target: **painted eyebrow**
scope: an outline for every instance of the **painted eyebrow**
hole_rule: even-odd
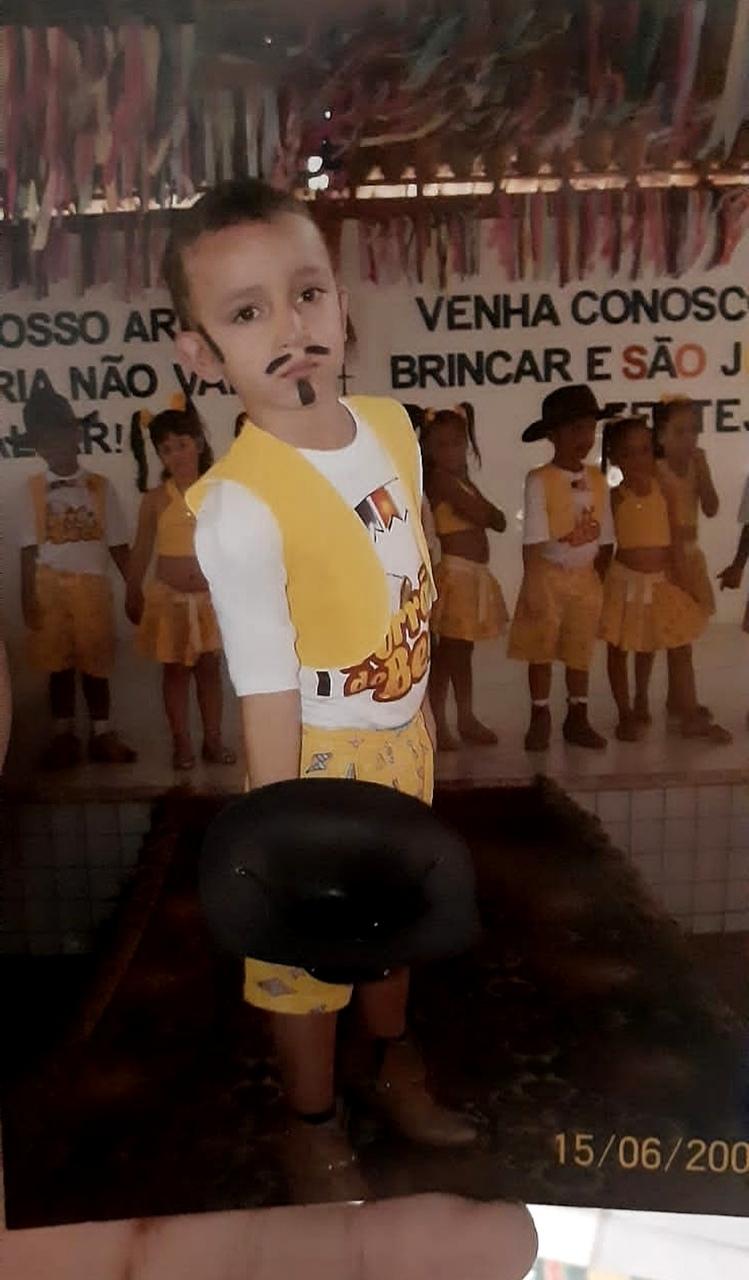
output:
[[[266,295],[266,288],[259,284],[252,284],[243,286],[226,295],[222,301],[223,305],[231,306],[242,300],[252,300]],[[306,279],[321,278],[326,274],[323,266],[310,265],[298,268],[292,274],[291,279],[294,284]]]

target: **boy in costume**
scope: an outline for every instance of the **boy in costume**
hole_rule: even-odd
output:
[[[30,477],[20,531],[22,610],[28,630],[29,657],[34,665],[48,674],[50,706],[55,727],[41,764],[48,769],[71,768],[80,762],[83,748],[75,730],[76,673],[80,675],[82,689],[91,720],[88,754],[92,763],[125,764],[136,761],[136,753],[121,740],[110,724],[110,679],[114,665],[115,637],[112,590],[108,572],[110,556],[124,580],[128,570],[129,550],[124,516],[116,492],[106,477],[79,467],[80,425],[67,399],[51,390],[39,389],[26,402],[23,417],[29,443],[46,463],[46,470]]]
[[[404,409],[393,401],[368,397],[339,398],[337,385],[344,352],[347,311],[324,241],[304,205],[254,179],[219,183],[176,222],[167,251],[164,270],[182,329],[176,341],[183,361],[202,378],[229,380],[248,414],[230,452],[187,493],[197,518],[196,553],[211,590],[234,688],[240,699],[250,785],[257,787],[296,777],[346,777],[398,788],[429,802],[433,785],[432,728],[425,702],[429,663],[429,621],[435,590],[421,518],[422,480],[418,442]],[[337,1013],[351,1001],[352,988],[319,982],[306,971],[247,960],[244,998],[267,1011],[292,1119],[287,1137],[299,1198],[359,1198],[363,1185],[336,1113],[334,1069]],[[425,1088],[423,1063],[406,1034],[407,970],[356,989],[359,1021],[371,1063],[369,1080],[356,1086],[402,1134],[430,1145],[466,1145],[476,1137],[472,1124],[435,1103]]]
[[[588,386],[563,386],[544,398],[541,417],[522,432],[524,443],[548,438],[555,452],[551,461],[527,474],[525,490],[523,546],[524,575],[509,636],[508,656],[528,662],[532,714],[524,745],[529,753],[548,750],[551,727],[549,701],[553,661],[560,661],[565,667],[568,709],[562,732],[567,743],[590,749],[604,749],[607,741],[593,729],[588,720],[588,675],[598,631],[602,602],[602,579],[612,555],[614,535],[608,484],[598,468],[585,463],[595,443],[596,421],[604,415]]]

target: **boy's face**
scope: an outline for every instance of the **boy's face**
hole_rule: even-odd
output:
[[[587,416],[565,423],[549,433],[557,455],[563,458],[568,465],[578,465],[582,464],[591,451],[595,443],[596,421],[593,416]]]
[[[52,472],[59,475],[70,475],[77,470],[81,439],[81,432],[78,423],[47,427],[38,432],[33,442],[34,451],[41,457]]]
[[[178,349],[188,365],[207,381],[223,378],[232,384],[250,415],[302,408],[297,383],[302,378],[312,385],[316,401],[329,401],[337,395],[337,382],[344,355],[346,315],[346,295],[337,286],[327,248],[314,223],[294,213],[282,213],[269,222],[244,223],[203,235],[185,251],[184,264],[189,284],[194,330],[178,335]],[[201,326],[223,355],[223,364],[197,329]]]

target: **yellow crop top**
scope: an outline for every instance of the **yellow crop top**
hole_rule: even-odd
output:
[[[448,500],[444,499],[433,506],[433,515],[436,533],[439,537],[475,529],[481,527],[459,514]],[[457,482],[471,495],[473,491],[471,486],[459,481]]]
[[[172,557],[195,556],[194,546],[195,518],[188,507],[184,497],[172,479],[166,481],[165,488],[170,500],[158,518],[156,538],[156,554],[160,556]]]
[[[699,509],[695,461],[691,460],[685,475],[680,476],[669,467],[665,459],[660,459],[657,463],[657,471],[664,475],[674,494],[676,523],[681,527],[693,528],[698,525]]]
[[[619,550],[632,550],[646,548],[669,547],[672,541],[668,509],[664,495],[658,483],[654,479],[649,495],[641,496],[622,485],[618,491],[621,495],[620,500],[614,503],[613,514],[617,543]]]

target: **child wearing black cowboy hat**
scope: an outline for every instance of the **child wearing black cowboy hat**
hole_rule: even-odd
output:
[[[564,386],[545,396],[541,416],[521,434],[525,443],[549,438],[555,452],[551,461],[528,472],[525,488],[523,549],[524,576],[509,636],[508,655],[529,664],[531,715],[524,748],[532,753],[548,749],[551,727],[549,701],[553,661],[564,663],[569,707],[562,731],[567,743],[589,749],[604,749],[607,741],[593,729],[588,720],[588,674],[598,630],[602,601],[602,579],[613,552],[614,534],[608,484],[599,469],[584,462],[594,446],[597,421],[605,415],[588,386]]]

